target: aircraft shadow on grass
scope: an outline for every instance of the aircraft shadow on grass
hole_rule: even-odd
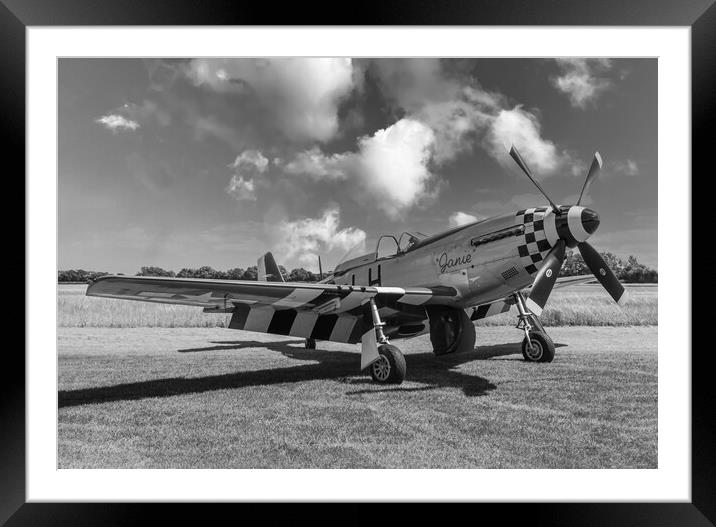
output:
[[[481,346],[473,352],[437,357],[431,352],[407,355],[408,381],[425,384],[419,387],[400,385],[395,386],[375,384],[365,372],[358,374],[357,369],[360,355],[354,352],[304,349],[303,340],[269,342],[247,341],[215,341],[212,346],[178,350],[182,353],[194,353],[262,347],[279,353],[291,359],[311,361],[309,364],[223,374],[192,378],[176,377],[73,390],[62,390],[58,392],[58,408],[111,402],[173,396],[255,386],[333,379],[353,386],[366,388],[345,392],[352,395],[386,392],[415,392],[450,387],[461,388],[467,397],[481,396],[496,388],[495,384],[482,377],[457,371],[456,367],[469,362],[511,355],[522,357],[519,344],[504,344],[489,346]]]

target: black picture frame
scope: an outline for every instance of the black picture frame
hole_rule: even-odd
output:
[[[3,74],[3,87],[0,91],[5,158],[12,161],[15,173],[25,173],[25,31],[27,26],[138,25],[501,25],[691,26],[692,61],[692,172],[712,176],[710,132],[716,122],[716,7],[713,0],[553,0],[539,1],[511,0],[462,2],[458,0],[401,2],[393,0],[361,2],[350,8],[337,9],[335,4],[309,3],[287,3],[280,8],[268,3],[241,4],[227,0],[174,2],[167,0],[120,1],[104,2],[89,0],[0,0],[0,58]],[[527,520],[532,524],[569,525],[714,525],[716,521],[716,433],[714,423],[716,397],[711,384],[710,349],[706,347],[692,353],[692,499],[690,503],[623,503],[559,504],[549,503],[482,505],[498,514],[502,521]],[[25,358],[8,346],[4,355],[0,403],[0,525],[109,525],[140,522],[153,518],[145,509],[159,507],[135,504],[25,503]],[[694,221],[693,211],[708,210],[709,203],[692,203],[692,211],[675,211],[692,217],[692,242],[708,237],[704,231],[710,223]],[[357,513],[349,511],[339,513],[349,521],[370,521],[369,505],[352,504]],[[188,519],[185,506],[160,506],[164,524],[175,518]],[[698,310],[696,302],[683,308],[692,311],[693,328],[707,327],[707,310]],[[708,279],[715,258],[708,253],[693,262],[692,271],[701,270]],[[691,193],[705,202],[707,193]],[[668,352],[691,353],[689,349]],[[422,515],[422,506],[413,509]]]

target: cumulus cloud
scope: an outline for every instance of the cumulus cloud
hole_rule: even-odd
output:
[[[338,105],[357,85],[351,58],[269,58],[257,59],[237,58],[233,59],[215,58],[194,59],[187,65],[186,74],[195,84],[205,86],[215,91],[233,93],[240,96],[255,98],[282,132],[290,139],[319,141],[324,142],[334,137],[338,130]]]
[[[133,131],[141,127],[139,123],[135,121],[118,114],[108,114],[96,119],[95,121],[115,133],[120,131],[127,130]]]
[[[450,227],[455,227],[465,225],[476,221],[482,218],[478,218],[477,216],[459,211],[458,211],[449,216],[449,223]]]
[[[287,260],[297,260],[303,264],[312,265],[316,259],[316,255],[335,250],[340,250],[344,252],[361,243],[365,243],[366,234],[363,230],[353,227],[340,228],[340,210],[336,207],[328,207],[319,218],[306,218],[294,221],[282,221],[278,227],[281,238],[276,250]]]
[[[266,171],[269,163],[268,159],[259,150],[246,150],[240,154],[235,158],[234,162],[227,166],[235,171],[226,189],[229,194],[239,201],[244,200],[256,200],[256,187],[255,178]]]
[[[255,184],[254,179],[244,179],[243,176],[234,174],[232,177],[226,189],[227,192],[238,201],[256,201]]]
[[[531,169],[536,171],[538,175],[555,172],[566,160],[566,154],[559,152],[554,143],[543,138],[541,134],[541,126],[536,116],[518,106],[510,110],[501,110],[492,122],[486,138],[486,143],[490,152],[495,158],[507,163],[509,162],[506,154],[505,145],[514,144]]]
[[[379,130],[371,137],[365,137],[360,140],[360,172],[368,188],[377,196],[381,198],[377,203],[389,216],[396,218],[406,209],[410,207],[428,194],[428,184],[433,176],[428,167],[435,139],[435,135],[431,129],[418,121],[407,119],[402,119],[393,125],[383,130]]]
[[[171,115],[167,112],[159,107],[154,101],[146,100],[140,104],[132,103],[127,103],[113,110],[107,114],[94,121],[101,124],[111,131],[116,132],[124,130],[134,131],[148,124],[157,124],[164,127],[171,124]]]
[[[361,185],[362,192],[391,218],[398,218],[409,208],[430,195],[430,183],[433,177],[429,167],[435,141],[435,135],[429,127],[418,121],[410,119],[402,119],[389,127],[377,131],[371,136],[364,136],[358,140],[358,152],[348,152],[339,154],[327,155],[315,148],[300,153],[285,165],[284,172],[291,174],[304,174],[316,179],[327,179],[340,180],[350,178]]]
[[[566,94],[571,102],[572,106],[584,109],[605,91],[611,88],[612,84],[610,80],[600,75],[611,68],[611,63],[609,59],[601,58],[562,58],[556,60],[561,74],[551,79],[552,84],[560,91]]]
[[[356,163],[355,155],[350,153],[327,155],[322,152],[317,146],[299,153],[283,167],[284,172],[290,174],[299,174],[308,175],[315,179],[343,179],[347,178],[352,167]],[[281,160],[274,160],[275,164],[281,165]]]
[[[229,165],[230,168],[234,168],[238,171],[242,170],[253,171],[260,173],[265,172],[268,166],[268,160],[259,150],[246,150],[237,156],[232,164]]]
[[[448,75],[444,70],[439,59],[391,59],[375,61],[373,67],[378,77],[383,94],[411,118],[427,125],[435,134],[432,162],[438,166],[452,161],[460,154],[477,146],[483,147],[492,157],[503,163],[511,162],[502,143],[514,143],[528,163],[548,176],[563,168],[570,160],[569,155],[557,148],[554,143],[542,137],[541,126],[538,116],[519,105],[513,107],[502,94],[486,90],[473,78],[462,78]]]

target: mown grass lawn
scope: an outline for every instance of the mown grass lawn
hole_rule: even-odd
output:
[[[377,386],[359,372],[358,346],[320,342],[317,350],[306,350],[298,339],[212,328],[58,328],[59,377],[58,468],[657,468],[657,327],[561,327],[548,329],[558,347],[553,364],[523,363],[518,344],[521,335],[512,327],[478,327],[478,350],[459,356],[433,357],[427,336],[396,342],[407,356],[408,378],[401,386]]]

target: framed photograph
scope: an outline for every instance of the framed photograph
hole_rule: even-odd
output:
[[[252,7],[239,15],[223,4],[172,6],[149,2],[142,11],[117,2],[102,7],[80,0],[68,3],[3,1],[6,149],[26,175],[26,344],[24,360],[13,356],[7,366],[21,372],[4,385],[1,521],[13,525],[86,519],[94,523],[129,518],[139,502],[452,502],[526,504],[519,512],[540,523],[714,523],[713,397],[707,382],[708,354],[692,353],[691,254],[692,227],[692,172],[707,164],[706,130],[712,128],[716,15],[712,2],[605,2],[596,12],[589,3],[445,3],[363,9],[350,21]],[[90,502],[119,502],[109,507],[91,507]]]

